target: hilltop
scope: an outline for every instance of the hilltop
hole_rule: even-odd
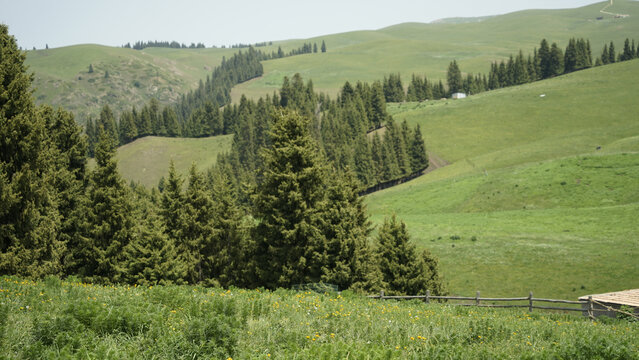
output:
[[[264,77],[236,86],[233,96],[237,101],[242,94],[255,98],[271,93],[281,85],[283,77],[299,73],[305,78],[312,79],[317,90],[334,95],[346,80],[353,82],[378,80],[391,73],[401,73],[406,86],[412,73],[423,75],[434,81],[445,80],[447,65],[455,58],[463,71],[474,73],[488,73],[492,61],[504,59],[520,50],[527,54],[532,52],[543,37],[565,49],[570,37],[582,37],[590,40],[594,56],[598,56],[605,43],[614,41],[618,48],[626,37],[639,32],[639,2],[627,0],[618,0],[607,11],[631,15],[626,18],[616,18],[612,15],[599,13],[607,2],[602,2],[575,9],[547,10],[528,10],[484,18],[446,21],[431,23],[405,23],[374,31],[358,31],[321,37],[329,44],[329,51],[320,57],[304,56],[274,60],[264,62]]]
[[[265,76],[234,87],[233,98],[237,102],[242,94],[254,99],[273,92],[281,86],[283,77],[299,73],[306,79],[312,79],[317,90],[335,95],[345,81],[375,81],[390,73],[401,72],[406,83],[412,73],[425,75],[432,80],[444,79],[447,66],[452,59],[457,59],[463,71],[488,73],[490,61],[503,59],[521,49],[528,53],[539,44],[540,38],[546,38],[564,47],[570,37],[583,37],[591,40],[593,52],[597,56],[605,42],[614,41],[619,46],[626,37],[639,32],[639,2],[619,0],[607,11],[629,14],[628,18],[618,19],[611,15],[599,13],[605,3],[598,3],[575,9],[522,11],[509,14],[475,19],[452,19],[431,23],[407,23],[373,31],[358,31],[324,36],[312,39],[280,41],[259,49],[266,52],[276,51],[279,46],[286,52],[296,48],[307,41],[319,43],[324,40],[328,46],[328,52],[319,56],[309,54],[264,61]],[[133,105],[139,106],[155,96],[163,103],[171,103],[186,91],[193,89],[221,62],[223,56],[229,57],[239,49],[183,49],[149,48],[140,51],[94,45],[80,45],[55,49],[28,51],[27,63],[36,75],[35,84],[37,102],[65,106],[82,118],[87,115],[96,115],[103,104],[109,104],[118,112]],[[89,63],[93,65],[95,74],[88,74]],[[109,71],[109,79],[104,79],[105,71]]]

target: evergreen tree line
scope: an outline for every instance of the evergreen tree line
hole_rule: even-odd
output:
[[[183,49],[189,48],[193,49],[194,48],[205,48],[204,44],[200,42],[196,43],[192,43],[187,46],[186,44],[175,41],[148,41],[146,42],[142,41],[138,41],[133,44],[133,47],[129,42],[121,46],[124,48],[131,48],[137,50],[142,50],[151,47]]]
[[[535,48],[533,53],[525,56],[521,50],[516,56],[511,55],[507,61],[493,62],[488,75],[478,74],[474,75],[469,73],[464,77],[455,59],[450,63],[447,72],[447,87],[441,82],[431,82],[425,77],[413,74],[405,94],[399,73],[384,78],[383,88],[386,102],[420,101],[450,97],[453,93],[462,92],[468,94],[476,94],[481,92],[545,79],[596,66],[622,61],[631,60],[639,57],[639,49],[634,40],[625,39],[623,51],[617,53],[613,42],[605,45],[600,56],[593,62],[590,40],[571,38],[564,51],[555,43],[549,44],[546,39],[541,40],[539,49]]]
[[[631,60],[639,57],[639,46],[635,46],[635,40],[630,41],[630,39],[626,38],[624,43],[624,47],[622,51],[617,54],[615,50],[614,42],[613,44],[612,40],[609,45],[607,44],[604,45],[601,56],[596,60],[595,64],[596,66],[625,61]]]
[[[245,44],[241,43],[235,44],[230,46],[230,48],[248,48],[252,46],[255,47],[263,47],[268,45],[272,45],[274,43],[271,41],[269,42],[261,42],[253,44]]]
[[[8,274],[34,278],[74,275],[85,281],[100,283],[189,284],[274,288],[309,282],[329,282],[345,288],[401,294],[431,292],[437,295],[444,292],[437,270],[436,260],[426,252],[419,253],[410,241],[404,224],[393,216],[384,222],[373,245],[369,244],[370,226],[362,200],[357,194],[358,184],[351,172],[331,167],[311,134],[312,119],[300,111],[279,106],[267,115],[270,128],[266,136],[267,146],[262,150],[259,181],[247,191],[251,198],[249,206],[239,206],[232,183],[221,168],[204,173],[192,165],[186,185],[172,166],[161,192],[134,185],[127,187],[119,174],[115,157],[116,143],[106,127],[99,127],[95,152],[96,166],[92,171],[86,168],[87,142],[70,112],[35,106],[30,89],[32,77],[26,74],[25,57],[3,24],[0,28],[0,93],[0,155],[0,275]]]
[[[613,42],[605,45],[602,51],[602,55],[593,62],[590,40],[570,38],[564,52],[555,42],[549,45],[546,39],[541,40],[539,49],[535,48],[533,54],[525,57],[520,49],[517,56],[510,56],[507,61],[496,62],[492,63],[488,76],[467,74],[464,79],[455,61],[449,66],[448,75],[449,93],[462,92],[473,94],[484,91],[522,84],[545,79],[592,67],[619,61],[631,60],[639,56],[633,40],[631,45],[630,39],[626,39],[623,52],[616,54]]]
[[[86,123],[86,131],[89,143],[89,155],[94,157],[94,151],[98,138],[98,129],[101,125],[112,137],[117,146],[126,144],[138,138],[151,135],[158,136],[179,137],[202,137],[234,133],[235,126],[233,119],[228,113],[224,114],[218,108],[231,103],[231,89],[238,84],[263,75],[263,68],[261,61],[277,57],[292,56],[302,53],[312,52],[311,44],[309,43],[284,55],[280,47],[277,53],[266,54],[250,46],[247,52],[240,51],[229,59],[223,58],[222,64],[214,69],[211,75],[207,77],[205,81],[200,81],[197,89],[183,95],[176,105],[162,107],[156,99],[151,99],[148,104],[138,110],[134,107],[130,110],[122,111],[117,120],[110,108],[105,104],[98,119],[88,119]],[[321,49],[326,50],[324,42]]]
[[[239,104],[225,107],[223,118],[229,117],[236,124],[231,152],[219,156],[217,163],[232,180],[237,188],[258,183],[260,167],[263,163],[258,154],[269,145],[267,134],[271,127],[270,118],[266,115],[281,107],[295,110],[312,120],[309,125],[310,133],[331,165],[340,171],[352,170],[363,188],[369,188],[381,183],[406,177],[423,171],[429,164],[420,127],[410,128],[406,122],[396,124],[386,110],[386,105],[381,82],[377,81],[372,84],[358,82],[354,87],[347,81],[336,99],[332,100],[327,95],[314,93],[312,80],[305,82],[297,73],[292,79],[284,78],[280,92],[255,101],[242,97]],[[248,197],[240,195],[242,202],[249,202]]]

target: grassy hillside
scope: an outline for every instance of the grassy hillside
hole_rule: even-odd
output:
[[[476,290],[493,295],[517,295],[532,290],[541,296],[573,298],[583,294],[638,287],[639,229],[636,225],[636,215],[639,208],[639,124],[636,119],[639,106],[632,94],[638,92],[639,60],[579,72],[550,80],[485,93],[457,101],[446,100],[431,102],[392,105],[391,109],[396,119],[420,125],[430,151],[451,163],[413,181],[367,197],[368,207],[376,222],[393,212],[405,221],[415,240],[422,246],[427,247],[440,258],[442,268],[453,292],[471,294]]]
[[[629,14],[629,18],[617,19],[599,12],[607,1],[576,9],[556,10],[529,10],[504,15],[465,21],[442,21],[428,24],[418,23],[406,23],[375,31],[360,31],[321,37],[326,41],[329,51],[324,54],[302,56],[268,61],[264,63],[265,77],[238,86],[233,90],[234,99],[238,100],[242,93],[254,98],[268,94],[280,86],[283,77],[299,73],[306,79],[312,79],[316,89],[333,95],[347,81],[370,81],[382,79],[385,74],[400,72],[406,84],[412,73],[422,74],[431,79],[445,79],[447,66],[455,58],[463,71],[488,73],[492,61],[504,58],[522,49],[525,54],[531,53],[543,37],[556,42],[564,49],[570,37],[583,37],[591,40],[594,55],[598,57],[604,44],[614,39],[618,51],[622,48],[624,39],[639,34],[639,2],[627,0],[616,0],[614,6],[607,9],[611,12]],[[603,16],[604,20],[595,20],[599,16]]]
[[[203,138],[176,138],[148,137],[142,138],[118,148],[117,155],[119,169],[124,178],[128,181],[138,182],[148,187],[156,186],[161,177],[167,175],[170,161],[172,159],[178,172],[184,176],[187,176],[192,163],[196,163],[199,170],[205,170],[215,164],[218,154],[229,151],[232,143],[232,135]]]
[[[639,1],[619,0],[607,11],[630,14],[628,18],[619,19],[599,13],[605,2],[576,9],[556,10],[528,10],[499,16],[470,19],[449,19],[428,24],[420,23],[406,23],[374,31],[360,31],[317,37],[309,41],[320,43],[325,40],[329,50],[324,54],[308,54],[263,62],[266,71],[263,77],[238,86],[233,91],[233,99],[238,100],[243,93],[252,98],[270,94],[281,86],[282,78],[300,72],[305,79],[313,79],[316,89],[334,95],[346,80],[375,81],[392,72],[401,72],[407,82],[411,73],[423,74],[434,80],[445,78],[445,70],[452,59],[457,59],[463,71],[488,73],[490,62],[507,56],[521,49],[528,54],[544,37],[564,47],[570,37],[584,37],[591,40],[594,54],[598,56],[604,43],[614,40],[620,51],[624,39],[639,33]],[[183,49],[149,48],[140,51],[94,45],[79,45],[56,49],[28,51],[27,61],[35,75],[36,97],[39,103],[47,103],[73,110],[82,119],[89,115],[97,116],[102,105],[109,104],[118,112],[133,105],[139,106],[154,96],[164,103],[174,102],[182,93],[195,87],[221,60],[223,56],[230,57],[238,49]],[[268,52],[275,51],[279,45],[287,52],[310,40],[286,40],[259,49]],[[95,72],[88,75],[88,65],[93,64]],[[604,16],[604,20],[595,20],[599,16]],[[109,79],[103,78],[108,70]]]
[[[4,357],[38,359],[81,357],[107,359],[150,358],[159,359],[213,358],[218,359],[464,359],[517,359],[524,358],[547,359],[636,359],[639,352],[639,323],[616,320],[593,322],[584,317],[506,309],[492,310],[422,303],[417,301],[403,302],[371,300],[351,294],[317,294],[308,292],[210,289],[184,286],[122,287],[103,287],[49,278],[40,284],[3,276],[0,280],[0,339]]]
[[[107,103],[117,112],[134,106],[141,106],[153,96],[165,104],[176,101],[181,94],[197,85],[198,80],[206,77],[221,61],[223,56],[232,56],[232,50],[214,49],[146,49],[141,51],[95,45],[78,45],[68,47],[27,52],[27,63],[35,74],[34,86],[36,90],[35,95],[38,103],[45,103],[61,106],[74,112],[80,121],[89,116],[97,116],[101,107]],[[89,64],[93,66],[94,72],[89,74]],[[104,77],[108,71],[108,78]]]

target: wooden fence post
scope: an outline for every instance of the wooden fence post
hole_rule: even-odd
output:
[[[380,299],[383,300],[384,298],[384,292],[385,291],[381,290],[380,295]]]
[[[588,299],[588,316],[592,319],[594,319],[593,310],[593,303],[592,296],[589,296]]]
[[[480,304],[480,291],[477,291],[476,294],[476,306],[479,306]]]
[[[533,293],[531,290],[529,293],[529,312],[532,312],[533,310]]]
[[[430,301],[430,290],[427,290],[426,293],[425,303],[427,303],[427,305]]]

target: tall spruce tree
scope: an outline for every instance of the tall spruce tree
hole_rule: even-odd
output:
[[[140,186],[136,186],[133,190],[133,197],[136,203],[134,216],[137,222],[133,229],[135,236],[124,249],[124,277],[126,282],[143,285],[168,284],[181,284],[186,275],[185,267],[178,256],[175,246],[175,241],[166,235],[165,226],[161,218],[157,213],[157,207],[153,202],[152,195],[147,190]]]
[[[308,131],[308,120],[289,110],[279,110],[275,115],[275,120],[270,136],[271,145],[262,152],[262,161],[264,166],[254,199],[254,215],[259,221],[256,230],[257,254],[257,263],[261,284],[269,288],[288,287],[294,284],[320,281],[322,260],[322,251],[325,241],[321,226],[319,210],[324,199],[325,183],[327,172],[324,162]]]
[[[549,76],[557,76],[563,74],[564,68],[564,57],[562,51],[555,42],[551,45],[550,56],[550,62],[548,72],[549,70]]]
[[[449,65],[447,73],[447,78],[449,95],[454,93],[463,91],[463,86],[462,75],[456,60],[453,60]]]
[[[129,243],[133,237],[134,220],[132,214],[133,207],[130,198],[129,190],[117,170],[117,162],[115,158],[115,142],[109,133],[102,132],[95,150],[96,167],[89,177],[89,185],[86,204],[84,209],[86,218],[84,225],[84,238],[75,250],[79,275],[88,281],[102,283],[115,283],[125,280],[125,258],[123,250]]]
[[[112,140],[116,147],[117,145],[118,147],[120,138],[117,125],[114,114],[111,109],[108,105],[104,105],[101,111],[97,124],[98,141],[101,132],[105,132]]]
[[[323,230],[326,241],[324,248],[325,261],[322,267],[321,281],[327,283],[338,285],[339,289],[346,289],[357,283],[364,284],[370,282],[368,271],[369,253],[367,236],[371,233],[371,228],[362,198],[358,195],[359,185],[351,171],[347,169],[341,173],[334,171],[327,189],[325,202],[322,216],[323,220]]]
[[[19,50],[15,38],[8,33],[8,27],[0,23],[0,274],[13,274],[38,277],[50,274],[60,274],[62,269],[61,258],[65,249],[65,244],[57,235],[61,221],[58,209],[58,200],[54,185],[56,181],[55,168],[57,152],[50,138],[46,123],[36,110],[31,92],[32,75],[26,74],[25,53]]]
[[[410,157],[412,172],[421,171],[427,168],[429,164],[428,156],[427,155],[424,142],[419,124],[417,124],[413,133],[413,137],[410,141],[409,147],[408,149]]]
[[[249,228],[244,219],[244,214],[239,206],[232,184],[225,174],[221,172],[216,172],[210,175],[211,196],[213,203],[213,225],[216,230],[211,240],[205,243],[203,250],[204,272],[210,278],[215,278],[221,286],[226,287],[232,286],[253,287],[258,285],[255,278],[254,243],[247,237]]]
[[[538,53],[540,70],[539,74],[541,79],[545,79],[553,76],[551,68],[552,61],[550,51],[550,47],[546,39],[542,39]]]
[[[219,285],[213,274],[207,274],[205,271],[205,258],[209,256],[215,256],[215,254],[204,251],[216,248],[214,243],[219,231],[214,225],[214,205],[203,176],[197,169],[194,163],[191,165],[189,176],[189,183],[185,192],[183,213],[184,219],[182,223],[183,228],[178,247],[186,267],[188,283],[193,284],[202,282],[208,285]]]
[[[617,56],[615,48],[614,43],[615,42],[611,41],[608,48],[608,62],[606,63],[615,63],[616,61],[616,56]]]
[[[82,239],[82,224],[85,216],[83,208],[87,175],[86,165],[87,143],[81,129],[76,123],[72,114],[61,109],[54,110],[46,105],[39,109],[39,115],[45,120],[47,132],[51,138],[54,166],[56,170],[52,180],[57,196],[57,206],[61,221],[57,234],[60,243],[64,243],[67,250],[62,261],[67,275],[76,273],[72,268],[71,255]]]

